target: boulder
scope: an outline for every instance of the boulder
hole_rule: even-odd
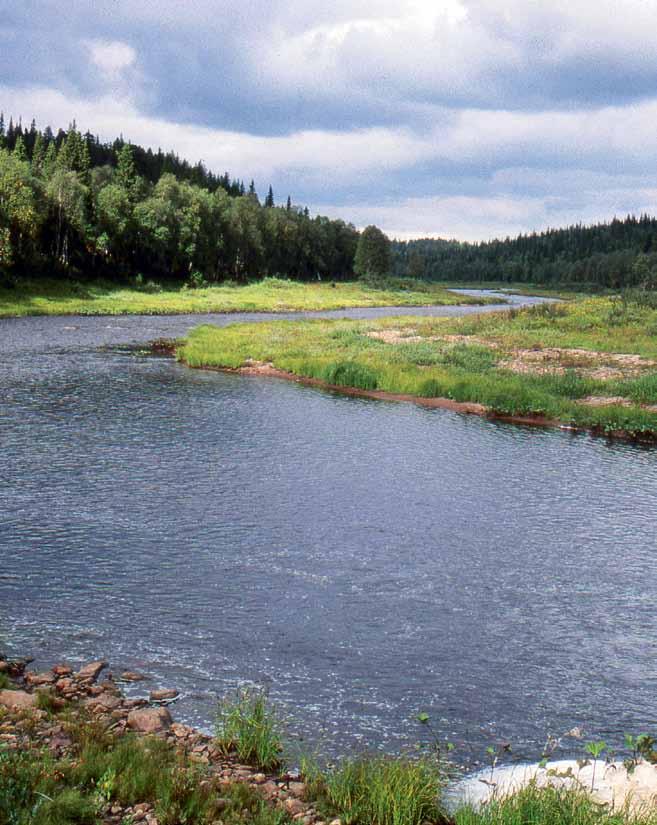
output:
[[[84,704],[93,712],[99,712],[97,713],[107,712],[114,710],[120,706],[121,702],[120,698],[109,693],[104,693],[87,699]]]
[[[140,673],[131,671],[124,671],[119,678],[123,681],[130,682],[137,682],[146,680],[148,678],[146,676]]]
[[[0,705],[12,710],[23,710],[36,708],[37,704],[37,696],[20,690],[0,690]]]
[[[168,701],[176,699],[179,695],[178,691],[174,689],[161,689],[157,690],[150,691],[150,700],[155,702]]]
[[[53,666],[52,670],[53,674],[58,677],[63,677],[70,676],[73,672],[71,667],[61,664]]]
[[[105,660],[98,660],[85,665],[77,672],[76,677],[80,680],[84,680],[95,681],[102,670],[109,665]]]
[[[172,720],[170,713],[164,708],[145,708],[132,710],[128,715],[128,723],[129,727],[136,731],[149,734],[162,732],[170,727]]]
[[[51,672],[36,673],[30,672],[26,674],[25,679],[28,685],[35,686],[53,685],[56,680],[55,674]]]

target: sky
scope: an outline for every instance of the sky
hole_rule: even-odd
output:
[[[346,219],[361,227],[373,223],[399,239],[430,236],[479,240],[657,210],[657,0],[332,0],[58,0],[0,1],[0,108],[6,117],[64,129],[75,118],[79,128],[109,140],[120,134],[134,143],[174,151],[217,172],[254,182],[262,196],[271,182],[276,199],[309,206],[312,212]]]

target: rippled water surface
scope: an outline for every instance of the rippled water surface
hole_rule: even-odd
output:
[[[215,697],[244,679],[266,685],[295,719],[294,728],[329,750],[344,750],[360,742],[392,749],[417,737],[416,712],[427,709],[439,734],[471,748],[476,757],[495,739],[509,738],[520,754],[536,755],[548,731],[559,734],[577,724],[607,740],[654,726],[657,685],[656,558],[657,452],[554,431],[522,429],[438,410],[345,397],[271,379],[189,371],[168,359],[145,358],[127,345],[184,332],[198,317],[161,318],[37,318],[0,320],[0,628],[14,652],[35,655],[39,665],[107,656],[116,671],[142,668],[159,684],[183,690],[176,715],[208,725]],[[357,317],[391,313],[387,310],[336,313]],[[213,319],[225,324],[247,316]]]

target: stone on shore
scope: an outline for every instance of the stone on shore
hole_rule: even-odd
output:
[[[30,672],[26,674],[25,680],[28,685],[35,687],[54,684],[56,680],[55,674],[51,672],[37,673]]]
[[[169,728],[172,722],[172,717],[166,708],[146,708],[132,710],[128,715],[128,726],[134,730],[143,733],[150,734],[163,732]]]
[[[108,666],[107,662],[103,660],[99,660],[86,664],[77,672],[76,676],[78,680],[88,680],[94,682],[102,670]]]
[[[0,705],[12,710],[23,710],[36,708],[37,704],[37,695],[28,693],[21,690],[0,690]]]
[[[147,678],[145,675],[137,672],[129,671],[124,671],[120,677],[121,680],[127,682],[137,682],[146,680]]]
[[[150,700],[156,702],[163,701],[167,701],[176,699],[179,695],[178,691],[174,689],[160,689],[158,690],[154,690],[150,692]]]

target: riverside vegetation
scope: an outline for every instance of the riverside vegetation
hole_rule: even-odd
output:
[[[459,295],[435,284],[401,279],[383,279],[367,282],[302,283],[271,277],[248,285],[232,283],[199,286],[195,288],[137,280],[123,286],[112,282],[22,281],[14,287],[0,287],[0,316],[53,315],[73,315],[170,314],[224,312],[267,312],[333,310],[353,307],[482,304],[500,300]]]
[[[221,704],[214,738],[172,721],[167,709],[140,699],[125,699],[110,674],[102,683],[97,680],[106,662],[92,662],[75,673],[68,666],[58,665],[46,673],[25,672],[25,663],[0,659],[0,825],[133,825],[287,825],[297,821],[301,825],[456,825],[656,825],[657,813],[653,807],[615,809],[595,801],[580,783],[571,788],[543,786],[532,783],[511,795],[495,795],[482,806],[461,805],[450,814],[441,795],[451,770],[438,743],[423,746],[413,755],[395,757],[365,754],[322,769],[316,763],[302,758],[300,772],[285,771],[284,733],[277,714],[261,692],[246,689]],[[121,675],[126,682],[146,677],[130,672]],[[151,699],[176,691],[151,691]],[[631,764],[639,764],[635,752]]]
[[[587,428],[606,434],[654,439],[657,433],[657,300],[652,292],[636,291],[615,297],[595,297],[559,304],[545,304],[493,314],[480,314],[457,318],[394,318],[372,321],[285,321],[254,325],[242,324],[219,329],[211,326],[197,327],[177,349],[178,358],[189,366],[267,371],[270,367],[301,379],[368,393],[384,393],[418,399],[445,400],[468,405],[464,411],[525,419],[529,422]]]

